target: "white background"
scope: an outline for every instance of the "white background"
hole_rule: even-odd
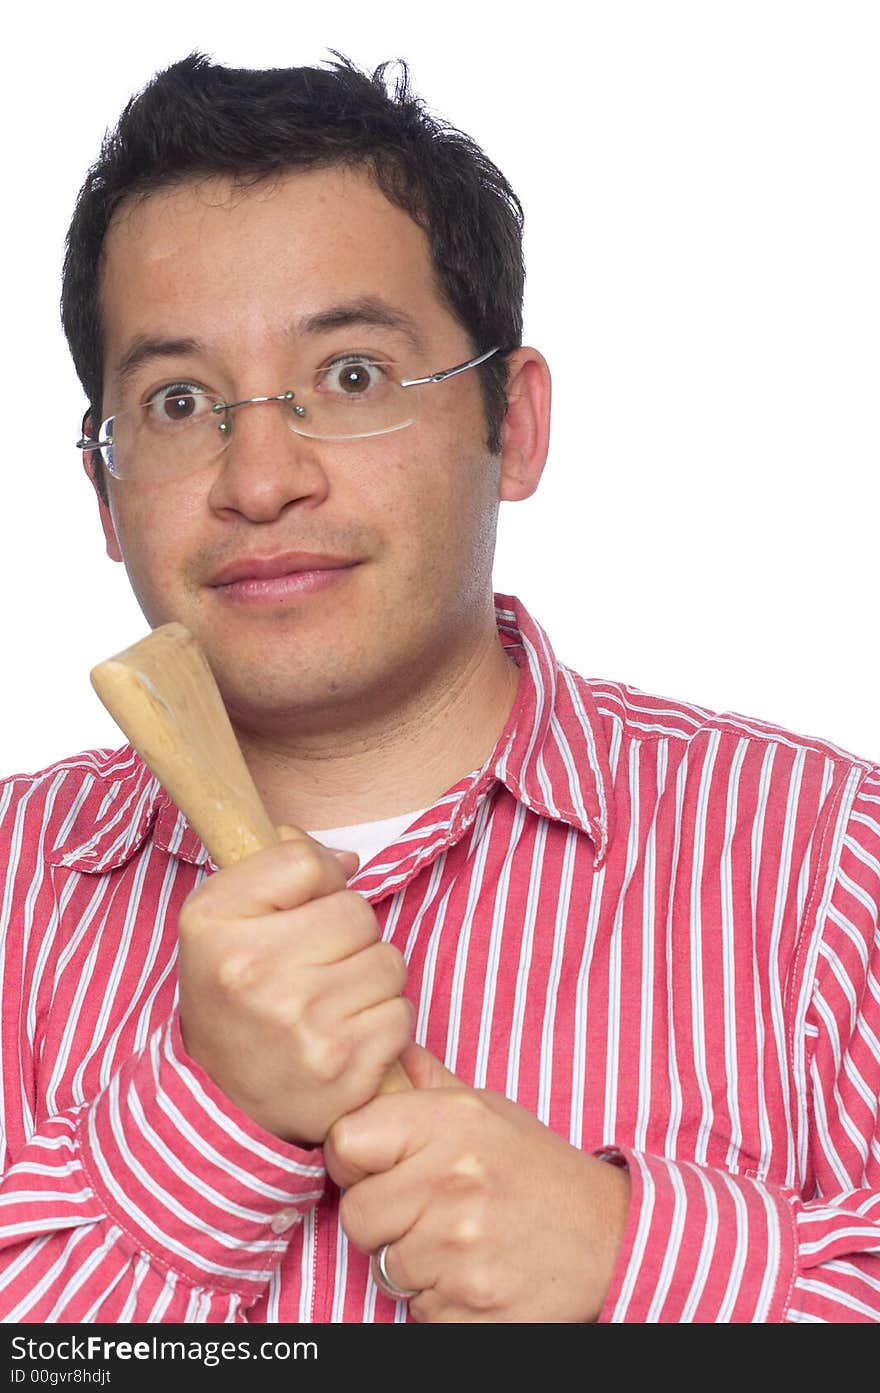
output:
[[[4,630],[0,774],[40,767],[74,750],[123,740],[89,686],[89,667],[147,633],[122,571],[105,557],[95,509],[73,445],[84,404],[60,331],[57,306],[64,235],[79,184],[122,105],[156,70],[197,48],[234,67],[321,64],[335,47],[366,68],[402,56],[429,106],[475,137],[510,179],[526,208],[526,340],[545,352],[554,374],[554,421],[549,468],[536,499],[503,508],[495,586],[518,595],[550,632],[560,657],[587,675],[613,677],[662,694],[759,716],[880,759],[878,626],[880,271],[880,6],[873,0],[608,0],[604,3],[397,3],[338,0],[316,7],[198,0],[133,7],[88,0],[69,7],[20,7],[4,21],[2,286],[5,455],[0,556]]]

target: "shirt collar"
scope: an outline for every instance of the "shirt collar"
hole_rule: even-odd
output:
[[[586,833],[595,844],[597,865],[604,859],[613,831],[612,779],[604,730],[587,681],[558,662],[545,632],[516,598],[496,594],[496,619],[502,644],[521,669],[517,697],[507,725],[491,761],[492,773],[517,799],[538,814],[568,824]]]
[[[51,864],[85,872],[104,873],[120,867],[138,851],[148,836],[152,835],[154,845],[196,865],[210,864],[210,858],[199,837],[130,744],[118,750],[103,752],[92,779],[86,783],[73,819],[64,824],[69,829],[50,857]]]
[[[517,693],[508,721],[487,764],[456,784],[434,807],[432,848],[412,846],[413,872],[429,850],[454,842],[473,821],[483,797],[496,781],[504,785],[518,801],[539,815],[568,824],[587,834],[594,844],[596,865],[603,861],[613,833],[612,781],[605,735],[587,682],[557,662],[546,634],[515,597],[495,595],[496,620],[502,645],[521,670]],[[201,840],[129,744],[106,755],[64,839],[51,858],[53,864],[91,873],[107,872],[124,864],[152,833],[154,846],[194,865],[213,865]],[[438,844],[438,812],[442,811],[442,836]]]

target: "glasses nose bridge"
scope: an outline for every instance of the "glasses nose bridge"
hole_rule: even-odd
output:
[[[232,435],[232,412],[242,407],[274,403],[279,403],[289,408],[296,417],[305,416],[305,408],[295,401],[295,392],[289,389],[277,394],[259,395],[230,402],[221,401],[214,404],[211,411],[220,417],[219,430],[222,438],[227,439]]]
[[[255,520],[268,520],[289,503],[307,498],[320,498],[326,486],[325,477],[312,453],[301,448],[311,443],[299,437],[296,427],[299,416],[292,413],[295,393],[290,390],[275,394],[261,395],[232,401],[216,400],[211,411],[218,417],[216,443],[210,449],[216,471],[211,484],[211,506],[230,508]],[[232,424],[238,409],[264,405],[282,408],[283,427],[271,419],[242,430],[235,431]],[[203,456],[204,464],[210,463],[209,457]]]

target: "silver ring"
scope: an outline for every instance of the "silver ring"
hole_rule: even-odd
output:
[[[371,1256],[371,1270],[374,1282],[384,1294],[395,1300],[408,1300],[419,1294],[418,1289],[403,1289],[394,1284],[387,1273],[386,1264],[386,1258],[390,1243],[385,1243]]]

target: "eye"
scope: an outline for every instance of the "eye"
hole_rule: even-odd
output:
[[[388,380],[386,368],[390,366],[359,355],[350,355],[333,362],[318,372],[318,388],[335,395],[361,396],[374,393]]]
[[[149,419],[157,426],[162,427],[183,424],[210,415],[215,399],[196,384],[179,382],[165,385],[153,392],[145,404]]]

